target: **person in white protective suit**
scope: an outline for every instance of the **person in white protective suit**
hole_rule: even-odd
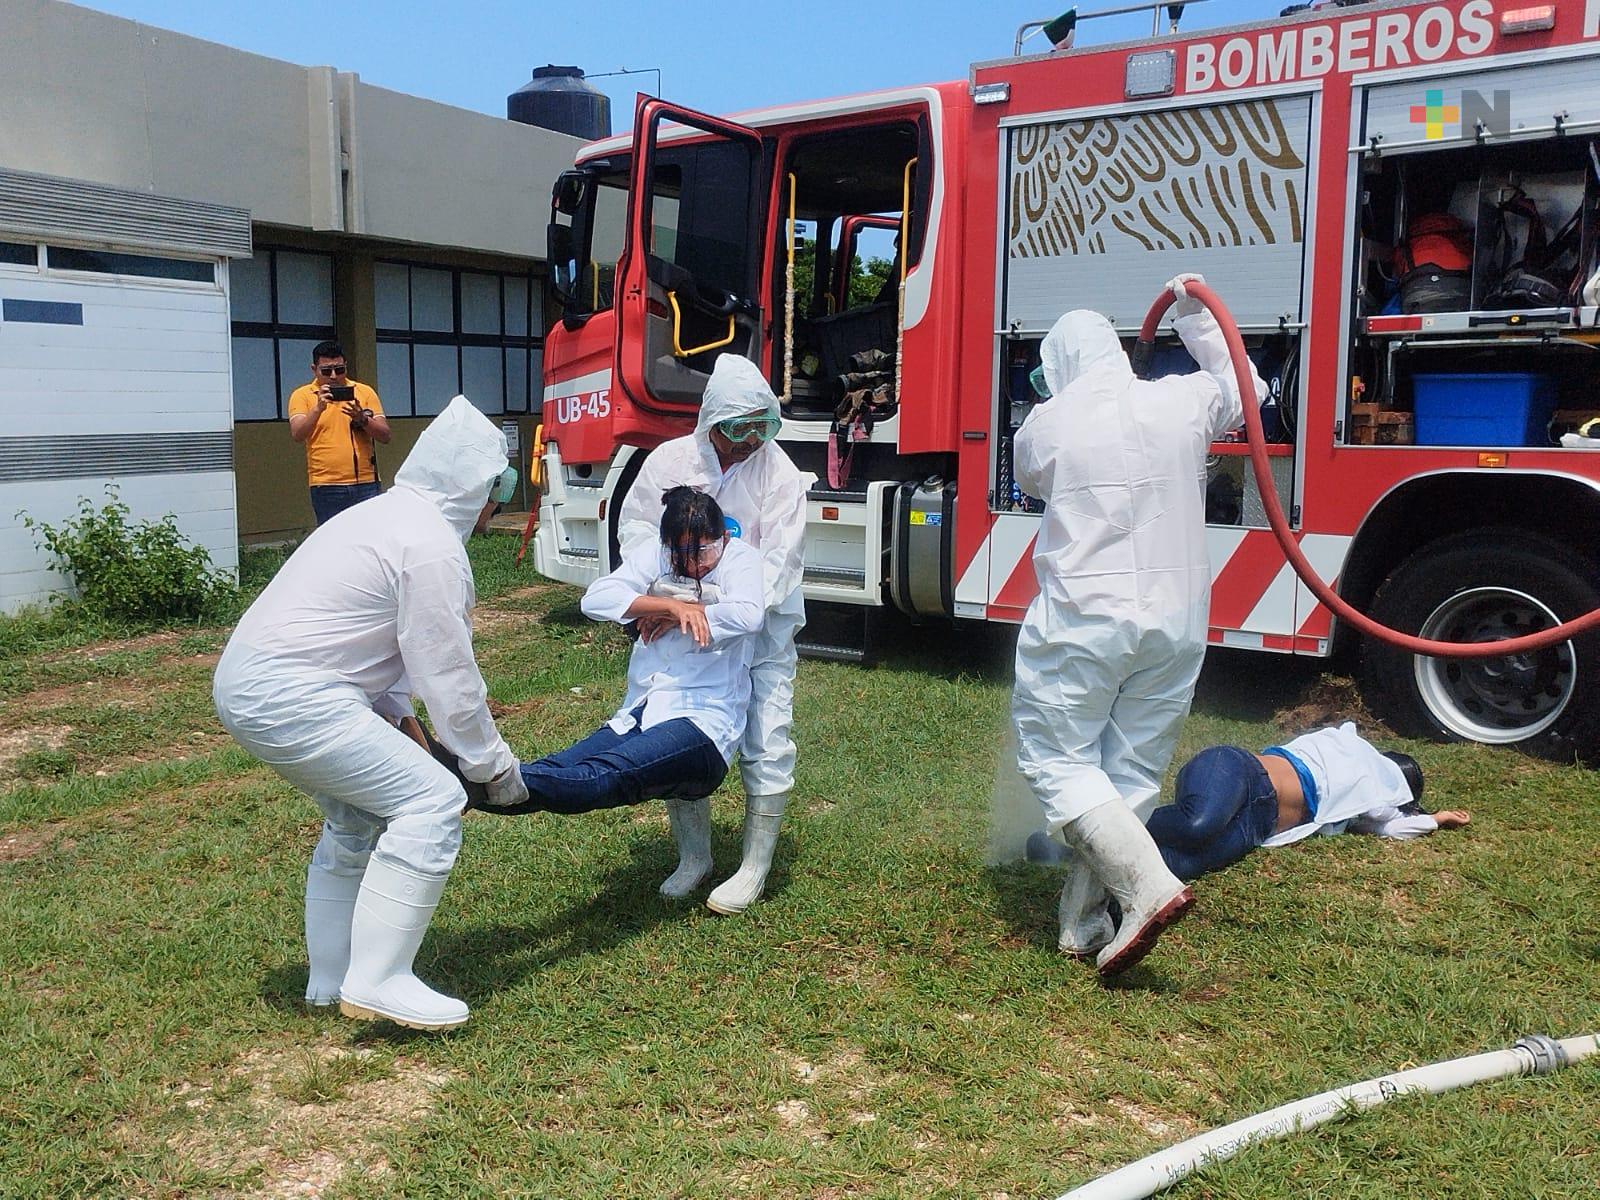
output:
[[[785,808],[792,789],[796,751],[791,735],[794,678],[797,659],[795,634],[805,621],[802,585],[808,480],[773,440],[782,424],[777,399],[757,366],[741,356],[724,354],[718,358],[706,388],[694,433],[664,443],[649,454],[619,513],[619,535],[623,551],[658,539],[663,494],[674,485],[688,485],[714,496],[728,520],[732,534],[761,552],[766,617],[753,649],[750,702],[738,753],[746,801],[742,864],[736,873],[710,892],[706,905],[725,916],[740,913],[762,896]],[[711,875],[710,799],[667,801],[669,817],[680,856],[678,867],[659,889],[666,898],[686,898]]]
[[[306,875],[305,924],[310,971],[305,1000],[312,1006],[338,1005],[349,1017],[384,1018],[418,1029],[445,1029],[467,1021],[468,1005],[427,987],[412,973],[413,961],[458,853],[466,795],[459,779],[390,722],[412,715],[411,694],[420,698],[467,779],[485,784],[491,799],[510,804],[526,797],[516,757],[496,730],[472,650],[470,616],[476,592],[464,542],[509,494],[513,480],[504,433],[459,395],[424,431],[386,493],[337,515],[316,530],[289,559],[235,627],[215,672],[213,694],[218,716],[237,742],[315,800],[326,820]]]
[[[1047,503],[1033,557],[1039,589],[1018,635],[1012,714],[1019,745],[1018,766],[1045,810],[1048,829],[1076,852],[1060,900],[1060,949],[1082,957],[1094,954],[1103,977],[1124,971],[1147,953],[1162,930],[1192,904],[1191,892],[1167,869],[1143,823],[1153,808],[1191,701],[1205,648],[1211,582],[1204,527],[1205,462],[1211,442],[1241,424],[1242,411],[1220,327],[1183,288],[1192,275],[1172,279],[1176,330],[1201,372],[1151,381],[1138,381],[1109,320],[1081,309],[1062,316],[1041,346],[1043,384],[1049,397],[1030,412],[1015,438],[1014,471],[1019,488]],[[1121,905],[1121,926],[1113,926],[1110,899]],[[1258,402],[1266,387],[1251,371]]]

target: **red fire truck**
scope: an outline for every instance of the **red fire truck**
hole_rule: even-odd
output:
[[[543,575],[584,584],[616,561],[616,511],[651,447],[688,430],[715,356],[738,352],[763,365],[783,402],[782,445],[818,481],[810,492],[806,579],[810,600],[899,609],[915,619],[1019,621],[1036,588],[1029,560],[1041,505],[1013,486],[1009,460],[1043,333],[1069,307],[1103,311],[1131,339],[1164,279],[1201,271],[1229,306],[1272,393],[1266,405],[1275,486],[1310,562],[1350,601],[1393,627],[1447,640],[1495,640],[1548,627],[1600,605],[1600,443],[1578,433],[1600,409],[1600,0],[1529,7],[1520,0],[1451,0],[1318,8],[1265,23],[976,64],[968,80],[771,108],[724,120],[641,97],[632,134],[588,145],[555,187],[549,251],[563,319],[544,345],[545,481],[535,560]],[[1417,658],[1372,642],[1357,647],[1293,574],[1271,532],[1240,441],[1215,444],[1206,482],[1214,644],[1320,657],[1350,649],[1370,704],[1400,730],[1586,756],[1600,751],[1600,640],[1590,636],[1538,654],[1463,661]],[[863,230],[888,225],[898,233],[886,294],[853,305],[844,286]],[[1172,338],[1156,354],[1159,372],[1193,370]]]

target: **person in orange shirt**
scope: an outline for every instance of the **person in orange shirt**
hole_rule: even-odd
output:
[[[392,436],[375,389],[349,378],[345,354],[337,342],[319,342],[312,352],[313,381],[294,390],[288,402],[290,438],[306,445],[308,479],[311,503],[319,526],[341,511],[380,493],[374,442],[387,444]],[[339,388],[348,388],[352,391],[336,395]]]

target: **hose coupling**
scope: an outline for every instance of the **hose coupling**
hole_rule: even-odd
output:
[[[1523,1037],[1515,1043],[1515,1047],[1527,1053],[1532,1058],[1532,1073],[1536,1075],[1546,1075],[1566,1067],[1569,1059],[1560,1043],[1547,1035],[1535,1034]]]
[[[1134,342],[1130,355],[1130,363],[1135,377],[1142,380],[1148,378],[1154,355],[1155,345],[1153,341],[1146,341],[1141,338]]]

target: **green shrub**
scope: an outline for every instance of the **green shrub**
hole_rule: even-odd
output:
[[[231,579],[214,571],[206,549],[189,543],[177,528],[175,515],[169,514],[158,521],[130,523],[130,509],[119,500],[115,487],[106,487],[107,503],[97,509],[88,497],[80,498],[78,516],[53,525],[19,513],[24,525],[34,533],[36,545],[52,553],[76,585],[82,608],[92,616],[113,621],[137,623],[198,620],[228,610],[237,588]]]

